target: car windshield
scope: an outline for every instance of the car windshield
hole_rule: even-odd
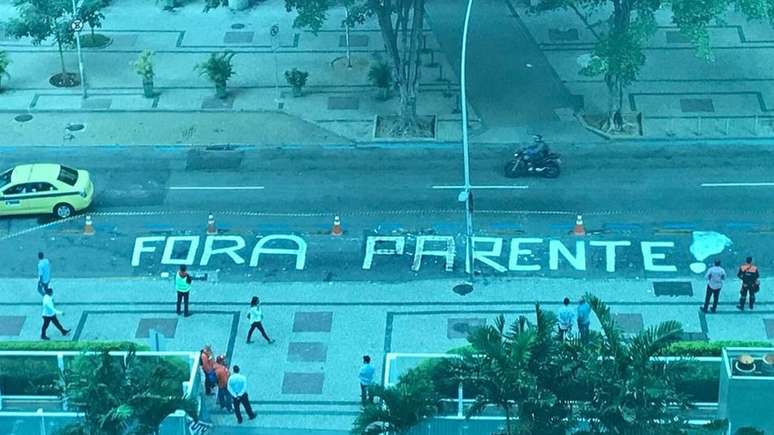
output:
[[[1,188],[10,183],[11,179],[12,171],[14,170],[10,169],[0,174],[0,188]]]
[[[74,186],[78,179],[78,172],[74,169],[65,166],[61,166],[59,174],[57,178],[60,181],[69,185]]]

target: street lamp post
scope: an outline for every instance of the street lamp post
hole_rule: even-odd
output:
[[[78,7],[75,0],[72,0],[73,15],[73,19],[70,25],[75,34],[76,45],[78,58],[80,81],[83,99],[87,99],[86,80],[84,73],[84,68],[81,48],[80,33],[83,27],[83,22],[77,18],[78,14]]]
[[[462,119],[462,135],[464,170],[464,189],[460,194],[458,199],[465,202],[466,214],[466,247],[465,270],[469,277],[469,280],[472,285],[474,275],[473,268],[473,223],[472,219],[473,205],[472,201],[473,199],[470,182],[470,167],[468,133],[468,118],[466,88],[466,65],[467,39],[470,16],[473,0],[468,0],[464,24],[462,39],[462,46],[460,66],[460,99]]]

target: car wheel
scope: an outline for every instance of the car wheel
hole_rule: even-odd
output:
[[[74,209],[71,205],[64,203],[60,203],[55,206],[53,211],[55,216],[61,219],[65,219],[70,217],[74,214]]]

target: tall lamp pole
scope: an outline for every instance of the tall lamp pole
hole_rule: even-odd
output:
[[[463,30],[460,72],[460,97],[462,120],[462,135],[464,170],[464,190],[460,193],[458,198],[460,202],[465,202],[466,214],[466,251],[465,268],[466,272],[469,276],[469,280],[472,285],[474,275],[473,270],[473,248],[472,244],[473,232],[473,224],[472,219],[473,205],[472,201],[473,197],[470,182],[470,167],[468,133],[468,118],[466,88],[466,66],[467,38],[471,11],[473,0],[468,0]]]
[[[86,80],[84,73],[84,68],[80,38],[80,33],[83,27],[83,22],[77,18],[79,6],[76,4],[76,0],[72,0],[73,15],[73,19],[70,24],[71,29],[75,34],[79,68],[81,89],[83,99],[87,99]]]

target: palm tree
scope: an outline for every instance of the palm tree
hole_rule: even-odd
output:
[[[586,299],[599,320],[602,328],[602,335],[596,343],[601,356],[590,361],[591,366],[584,372],[588,383],[593,386],[593,393],[584,412],[594,433],[604,432],[614,434],[639,435],[657,435],[679,433],[682,422],[676,410],[689,407],[687,398],[676,391],[675,380],[681,373],[683,367],[679,364],[659,364],[651,362],[652,357],[662,355],[669,345],[680,338],[682,331],[681,323],[674,321],[666,321],[645,330],[630,338],[625,338],[605,304],[593,295],[587,295]]]
[[[428,376],[427,369],[421,367],[410,370],[400,377],[398,383],[392,387],[385,387],[378,385],[369,387],[372,395],[379,399],[376,404],[368,404],[362,408],[353,425],[352,433],[357,435],[386,433],[397,434],[405,434],[410,429],[437,412],[439,401],[433,385]]]

